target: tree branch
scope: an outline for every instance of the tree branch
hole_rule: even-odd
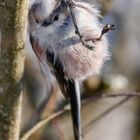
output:
[[[108,109],[103,112],[97,117],[93,120],[88,123],[82,130],[83,138],[84,136],[84,135],[90,132],[91,129],[92,131],[93,124],[100,120],[111,112],[113,111],[128,101],[131,97],[125,97],[125,98],[121,100],[121,101],[116,104],[112,106]],[[112,97],[114,96],[109,96]],[[115,96],[118,97],[120,96]]]
[[[121,93],[117,93],[113,94],[107,93],[109,94],[102,94],[91,97],[84,100],[82,101],[84,102],[91,101],[104,98],[110,98],[123,97],[140,97],[140,93],[135,92],[125,93],[127,92],[123,92]]]
[[[76,7],[81,7],[82,9],[82,6],[76,3],[75,2],[74,0],[63,0],[65,1],[66,1],[69,8],[70,12],[73,22],[75,28],[75,32],[79,37],[83,46],[90,50],[94,50],[94,46],[92,45],[90,45],[86,42],[90,41],[94,41],[92,42],[99,41],[100,41],[103,35],[109,31],[112,30],[116,29],[114,27],[114,25],[110,24],[105,25],[102,30],[101,33],[100,37],[96,38],[93,38],[85,39],[84,36],[82,36],[78,27],[75,15],[74,16],[73,8]],[[62,0],[60,0],[62,1],[64,1]]]
[[[1,50],[0,55],[0,139],[7,140],[19,140],[20,127],[21,113],[22,95],[21,93],[23,85],[23,81],[22,81],[24,69],[24,61],[25,57],[24,40],[26,23],[27,19],[27,15],[28,7],[27,0],[3,0],[5,1],[0,1],[0,14],[1,12],[0,19],[0,46]]]
[[[76,6],[79,6],[72,0],[67,0],[67,1],[69,8],[70,12],[73,22],[75,28],[75,32],[79,37],[83,46],[91,50],[95,49],[94,48],[94,46],[88,45],[84,39],[84,36],[82,36],[78,27],[77,23],[76,18],[73,12],[73,8]]]
[[[24,134],[20,140],[26,140],[32,135],[40,128],[44,125],[52,120],[57,117],[63,114],[66,110],[61,110],[57,112],[48,117],[45,118],[39,121],[37,124]]]
[[[83,100],[82,103],[83,104],[87,102],[92,102],[94,100],[106,98],[110,98],[123,97],[127,97],[123,99],[118,103],[111,107],[107,110],[101,114],[95,119],[93,120],[89,123],[83,128],[83,135],[85,135],[89,130],[92,126],[94,122],[98,121],[99,120],[112,111],[123,104],[127,101],[132,97],[140,97],[140,93],[133,92],[131,93],[127,93],[111,94],[104,94],[97,96],[96,96],[92,98]],[[44,126],[45,124],[50,122],[52,120],[66,112],[66,110],[61,110],[53,114],[49,117],[47,117],[41,120],[32,128],[23,135],[20,140],[26,140],[32,135],[40,128]]]

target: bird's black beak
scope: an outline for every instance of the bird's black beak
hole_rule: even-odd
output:
[[[48,26],[52,23],[50,22],[49,22],[46,20],[42,22],[41,26],[47,27]]]

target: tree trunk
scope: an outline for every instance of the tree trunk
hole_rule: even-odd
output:
[[[20,126],[21,101],[22,97],[21,96],[21,92],[23,85],[22,79],[23,77],[25,53],[24,42],[25,30],[27,18],[27,13],[28,9],[27,4],[27,0],[0,0],[0,52],[0,104],[0,140],[19,140]]]

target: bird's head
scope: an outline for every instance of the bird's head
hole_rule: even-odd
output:
[[[69,30],[72,25],[72,21],[68,8],[67,3],[63,0],[39,0],[34,3],[29,12],[29,25],[31,34],[36,38],[40,38],[41,41],[46,40],[48,44],[51,40],[55,41],[59,36],[59,39]]]

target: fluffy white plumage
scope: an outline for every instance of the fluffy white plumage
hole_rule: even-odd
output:
[[[108,43],[107,39],[105,35],[101,37],[101,33],[103,28],[102,24],[99,21],[99,17],[100,15],[98,10],[93,6],[87,3],[83,2],[76,2],[76,6],[72,8],[74,16],[75,16],[78,28],[81,34],[84,38],[90,45],[94,46],[94,50],[91,50],[82,45],[82,43],[79,37],[75,32],[75,29],[70,11],[66,4],[63,0],[37,0],[30,9],[29,14],[29,26],[30,38],[33,49],[40,61],[44,64],[48,63],[48,64],[54,71],[55,76],[59,84],[63,94],[66,97],[70,97],[71,109],[73,121],[75,140],[81,140],[81,128],[80,109],[81,107],[80,98],[79,81],[86,79],[90,76],[98,73],[106,60],[107,60],[109,55],[108,48]],[[108,30],[106,28],[105,32]]]
[[[105,35],[99,40],[94,42],[92,41],[87,42],[93,46],[95,46],[93,51],[86,48],[82,45],[80,40],[79,38],[75,33],[75,29],[70,14],[67,10],[62,13],[59,15],[59,19],[57,21],[53,21],[50,25],[46,26],[42,26],[41,22],[44,22],[44,18],[46,21],[50,19],[50,17],[49,17],[52,13],[59,1],[60,0],[45,0],[42,5],[41,1],[36,1],[36,9],[31,9],[30,13],[29,14],[29,19],[30,31],[32,35],[38,42],[40,47],[45,50],[47,49],[52,52],[54,53],[55,57],[58,57],[63,66],[65,77],[69,79],[75,79],[82,80],[87,78],[90,76],[98,73],[102,67],[104,62],[108,59],[109,54],[108,49],[108,43],[107,39]],[[81,34],[85,37],[85,39],[91,38],[95,38],[95,39],[100,37],[103,27],[101,23],[99,21],[99,17],[100,15],[98,10],[93,6],[87,3],[83,2],[76,2],[79,6],[72,9],[76,18],[77,24]]]

